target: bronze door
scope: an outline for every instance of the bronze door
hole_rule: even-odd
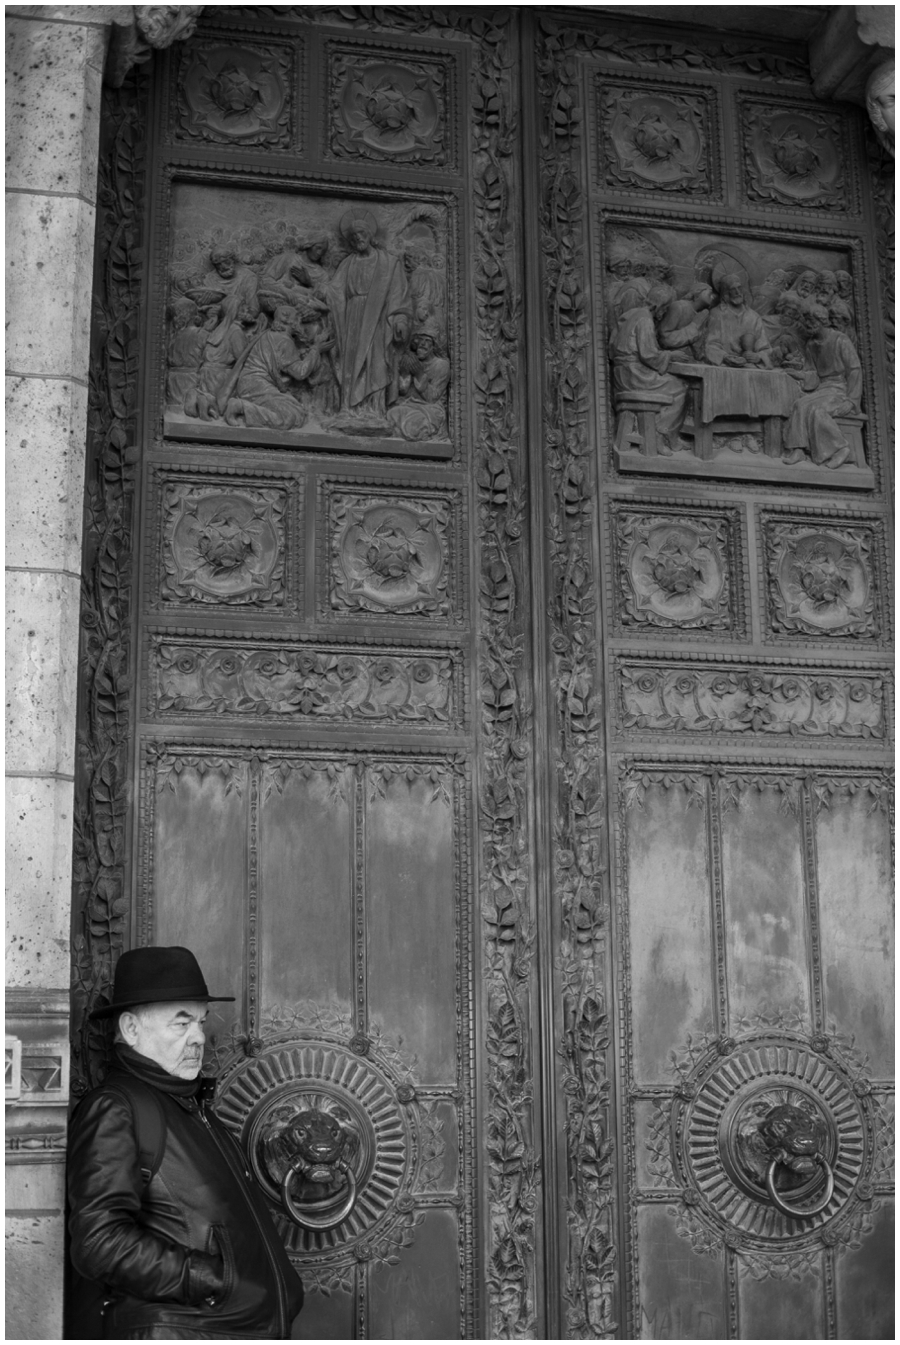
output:
[[[801,51],[564,14],[557,23],[505,10],[205,8],[196,34],[105,98],[95,312],[75,916],[75,1074],[96,1078],[104,1048],[84,1021],[122,946],[155,942],[192,946],[212,986],[239,998],[214,1017],[209,1059],[220,1075],[220,1112],[242,1141],[309,1290],[298,1333],[321,1338],[684,1338],[884,1334],[881,1257],[889,1208],[888,872],[885,380],[879,314],[878,164],[865,168],[861,119],[844,104],[815,104]],[[746,325],[783,363],[705,372],[703,325],[639,388],[624,375],[623,293],[669,284],[679,299],[738,270]],[[800,392],[788,371],[800,340],[775,309],[806,272],[833,301],[860,370],[860,396],[801,451],[784,440]]]

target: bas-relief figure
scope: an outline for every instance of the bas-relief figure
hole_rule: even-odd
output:
[[[683,239],[679,255],[668,257],[661,233],[622,228],[608,235],[606,291],[613,402],[617,415],[616,446],[620,454],[665,457],[686,454],[703,461],[749,452],[789,467],[804,463],[833,470],[866,467],[863,447],[862,370],[857,349],[852,279],[840,254],[826,267],[821,254],[809,265],[778,247],[754,257],[748,244],[708,243],[686,253]],[[775,258],[783,264],[766,267]]]
[[[186,219],[177,235],[168,316],[167,415],[171,422],[212,421],[235,428],[275,430],[292,434],[433,443],[449,440],[448,401],[452,370],[449,356],[445,216],[434,207],[364,205],[303,199],[292,218],[272,218],[276,203],[258,193],[245,204],[237,195],[213,199],[196,190],[188,195],[180,212]],[[198,220],[226,218],[229,211],[249,221],[244,226],[197,228]]]
[[[866,88],[866,107],[878,141],[889,154],[894,158],[894,97],[895,62],[891,59],[878,66],[869,77]]]

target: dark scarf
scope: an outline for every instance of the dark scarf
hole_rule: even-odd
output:
[[[115,1048],[117,1065],[127,1072],[162,1091],[178,1097],[186,1098],[198,1096],[203,1081],[202,1076],[188,1080],[182,1079],[169,1073],[158,1064],[123,1042],[118,1042]]]

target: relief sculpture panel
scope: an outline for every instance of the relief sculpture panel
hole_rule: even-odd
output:
[[[296,191],[291,196],[177,184],[173,193],[173,239],[169,275],[165,427],[168,435],[222,441],[450,457],[451,324],[447,278],[449,213],[444,204],[340,199]]]
[[[292,132],[292,75],[293,55],[290,48],[273,43],[261,46],[235,41],[197,41],[183,45],[177,84],[175,139],[250,147],[283,148],[290,144]]]
[[[670,511],[636,512],[626,509],[614,509],[614,531],[618,553],[619,621],[622,627],[630,630],[649,627],[668,628],[672,631],[728,631],[739,637],[743,632],[741,570],[738,558],[738,523],[732,513],[689,514]]]
[[[415,724],[419,727],[445,728],[462,725],[462,668],[457,650],[369,648],[336,644],[306,644],[253,640],[252,644],[233,638],[151,634],[148,658],[148,709],[166,717],[213,717],[217,720],[316,721]]]
[[[773,205],[846,211],[852,208],[844,165],[848,158],[840,115],[814,106],[780,106],[762,98],[740,99],[738,113],[743,139],[744,190],[751,205],[759,202]]]
[[[161,553],[160,599],[167,604],[189,605],[200,604],[285,607],[286,538],[290,525],[287,491],[283,488],[263,488],[249,485],[201,484],[194,481],[174,481],[164,485],[161,502]]]
[[[712,200],[720,195],[718,155],[717,114],[714,90],[706,88],[611,83],[606,75],[598,79],[600,174],[606,184],[618,190],[651,190]]]
[[[797,638],[835,638],[876,639],[882,634],[874,562],[877,547],[875,526],[871,523],[845,523],[841,520],[793,519],[771,515],[763,518],[770,628],[775,635]]]
[[[363,159],[446,168],[453,166],[455,155],[449,100],[455,68],[452,62],[411,51],[400,56],[381,55],[369,48],[331,44],[328,51],[331,106],[329,154],[338,159]]]
[[[341,491],[328,486],[325,490],[330,569],[329,606],[333,612],[365,612],[390,615],[425,615],[446,619],[452,612],[451,565],[452,502],[450,496]]]
[[[764,238],[736,239],[698,231],[609,225],[605,236],[606,302],[611,399],[615,420],[615,448],[621,469],[870,489],[876,484],[866,444],[867,412],[850,248],[796,247]]]

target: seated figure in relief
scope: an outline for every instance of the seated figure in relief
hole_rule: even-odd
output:
[[[637,288],[622,294],[635,302],[622,313],[609,340],[609,353],[613,369],[612,381],[614,400],[623,394],[635,399],[642,393],[662,394],[671,397],[671,403],[660,408],[656,415],[656,423],[661,439],[660,454],[670,456],[678,448],[678,435],[685,417],[687,386],[684,381],[668,372],[669,364],[677,357],[675,352],[662,349],[657,336],[656,323],[668,309],[675,296],[670,285],[652,285],[645,299]]]
[[[661,348],[680,351],[685,359],[702,358],[705,341],[705,331],[711,309],[715,300],[714,292],[708,284],[698,283],[693,285],[686,296],[673,299],[663,314],[657,328]]]
[[[225,324],[222,305],[215,304],[205,309],[203,327],[206,338],[195,391],[186,397],[184,408],[188,416],[211,420],[219,419],[224,411],[225,401],[223,395],[235,365],[246,349],[250,338],[247,329],[257,320],[247,307],[239,310],[235,320]]]
[[[269,326],[254,339],[236,366],[231,378],[225,413],[226,424],[285,430],[302,427],[308,415],[292,391],[292,384],[303,384],[310,372],[316,353],[302,355],[294,339],[298,316],[290,305],[277,305]]]
[[[397,388],[398,400],[388,411],[388,420],[405,439],[417,441],[446,438],[448,432],[445,405],[445,396],[450,383],[451,369],[450,361],[441,353],[439,332],[436,323],[427,323],[412,334],[408,351],[401,359]]]
[[[806,343],[806,355],[815,385],[814,389],[800,397],[793,407],[784,432],[785,453],[783,459],[787,463],[799,462],[807,454],[815,464],[836,468],[846,462],[852,448],[836,417],[861,415],[862,373],[857,351],[849,337],[830,326],[828,309],[814,302],[805,307],[800,320]]]
[[[179,410],[183,410],[187,401],[195,401],[198,376],[208,333],[203,324],[203,315],[190,300],[178,298],[170,306],[169,313],[171,324],[167,350],[166,395],[167,404]]]
[[[706,329],[705,358],[709,364],[737,367],[771,367],[770,344],[763,321],[759,314],[746,304],[742,279],[736,272],[725,272],[714,281],[719,300],[718,305],[712,309]]]

